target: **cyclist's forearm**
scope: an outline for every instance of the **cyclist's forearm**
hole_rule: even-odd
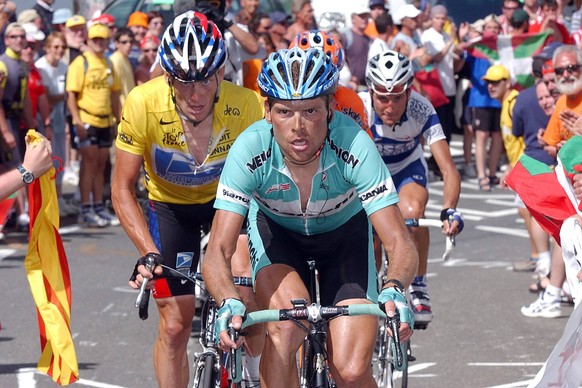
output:
[[[406,287],[410,285],[418,267],[418,253],[412,240],[409,236],[405,236],[396,243],[387,253],[390,260],[387,273],[387,279],[397,279]]]
[[[453,171],[444,170],[443,173],[444,188],[443,195],[443,208],[456,208],[457,206],[460,194],[461,179],[457,169],[455,167]]]
[[[224,250],[209,243],[202,265],[202,272],[205,283],[211,295],[220,303],[225,299],[232,298],[241,299],[233,283],[231,270],[229,265],[232,254],[228,255]],[[211,232],[211,242],[213,236]]]
[[[117,189],[112,195],[113,204],[120,222],[126,233],[138,251],[142,256],[150,252],[158,253],[158,249],[155,244],[152,238],[144,216],[135,195],[131,190],[125,189]]]

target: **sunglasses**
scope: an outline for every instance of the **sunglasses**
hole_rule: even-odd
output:
[[[578,64],[574,64],[576,65],[569,65],[565,67],[555,67],[554,70],[555,74],[558,75],[562,75],[566,70],[571,74],[575,72],[579,71],[582,66],[582,65]]]
[[[121,44],[125,44],[132,43],[132,40],[119,40],[118,43]]]
[[[151,52],[155,52],[158,50],[154,48],[151,49],[143,49],[142,51],[145,53]]]
[[[387,96],[390,95],[399,95],[403,93],[408,89],[407,85],[401,84],[395,86],[390,90],[388,90],[384,87],[379,85],[373,85],[373,91],[379,95]]]
[[[25,39],[25,35],[9,35],[8,37],[11,39]]]

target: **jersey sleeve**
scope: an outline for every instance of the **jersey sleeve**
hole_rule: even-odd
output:
[[[391,176],[374,143],[364,131],[359,130],[352,139],[347,142],[344,141],[337,145],[333,144],[333,136],[332,139],[332,149],[337,151],[341,150],[341,155],[340,159],[344,160],[343,167],[343,174],[348,182],[354,185],[357,191],[365,211],[369,215],[385,207],[398,203],[399,199]],[[341,132],[345,131],[344,128],[338,128]]]
[[[66,92],[79,92],[83,89],[84,77],[84,71],[83,58],[80,54],[69,66],[67,73],[66,82]]]
[[[122,112],[122,117],[118,126],[118,132],[116,140],[116,144],[117,148],[136,155],[143,155],[145,148],[145,131],[147,118],[145,113],[146,111],[146,106],[143,95],[140,91],[142,87],[137,87],[130,92],[125,101]]]
[[[255,130],[258,123],[247,129],[238,137],[230,150],[226,159],[225,165],[219,181],[214,207],[219,210],[224,210],[233,212],[242,215],[243,217],[247,214],[252,196],[258,183],[257,170],[251,167],[252,162],[266,160],[272,149],[263,146],[260,138]]]
[[[408,105],[406,114],[410,117],[409,118],[417,123],[422,127],[421,132],[426,140],[426,144],[430,146],[437,141],[446,140],[445,134],[435,109],[431,103],[424,97],[418,93],[413,91]]]

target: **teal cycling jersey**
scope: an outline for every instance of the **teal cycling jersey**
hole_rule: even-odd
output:
[[[259,210],[283,227],[301,234],[312,235],[331,231],[342,225],[363,208],[369,216],[380,209],[397,203],[399,199],[390,174],[371,139],[353,120],[337,111],[329,125],[329,133],[320,155],[319,167],[312,180],[311,192],[305,211],[302,211],[300,193],[284,160],[282,152],[272,133],[272,126],[265,119],[254,123],[239,136],[230,150],[219,183],[215,204],[216,209],[234,212],[244,216],[249,212],[249,219],[253,221]]]

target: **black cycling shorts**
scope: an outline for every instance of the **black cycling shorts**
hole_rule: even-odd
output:
[[[113,143],[113,127],[102,128],[88,125],[87,128],[87,138],[84,140],[80,140],[76,135],[75,140],[76,149],[86,148],[91,145],[96,145],[100,148],[110,148]]]
[[[155,201],[150,201],[149,229],[154,241],[164,260],[164,264],[181,272],[186,275],[197,270],[200,254],[201,227],[211,224],[215,212],[214,201],[203,204],[191,204],[185,205],[164,203]],[[181,295],[194,295],[195,287],[193,283],[182,278],[178,275],[170,275],[156,280],[153,294],[155,298],[163,298]]]
[[[501,108],[472,108],[472,121],[473,130],[491,132],[501,132],[500,122]]]
[[[343,225],[332,231],[309,236],[291,231],[278,224],[259,211],[255,222],[249,217],[248,233],[253,277],[263,268],[272,264],[285,264],[295,269],[309,291],[310,273],[307,261],[311,259],[316,261],[316,267],[319,271],[321,304],[326,305],[334,305],[343,300],[356,298],[377,301],[378,293],[371,229],[367,215],[363,209]]]

